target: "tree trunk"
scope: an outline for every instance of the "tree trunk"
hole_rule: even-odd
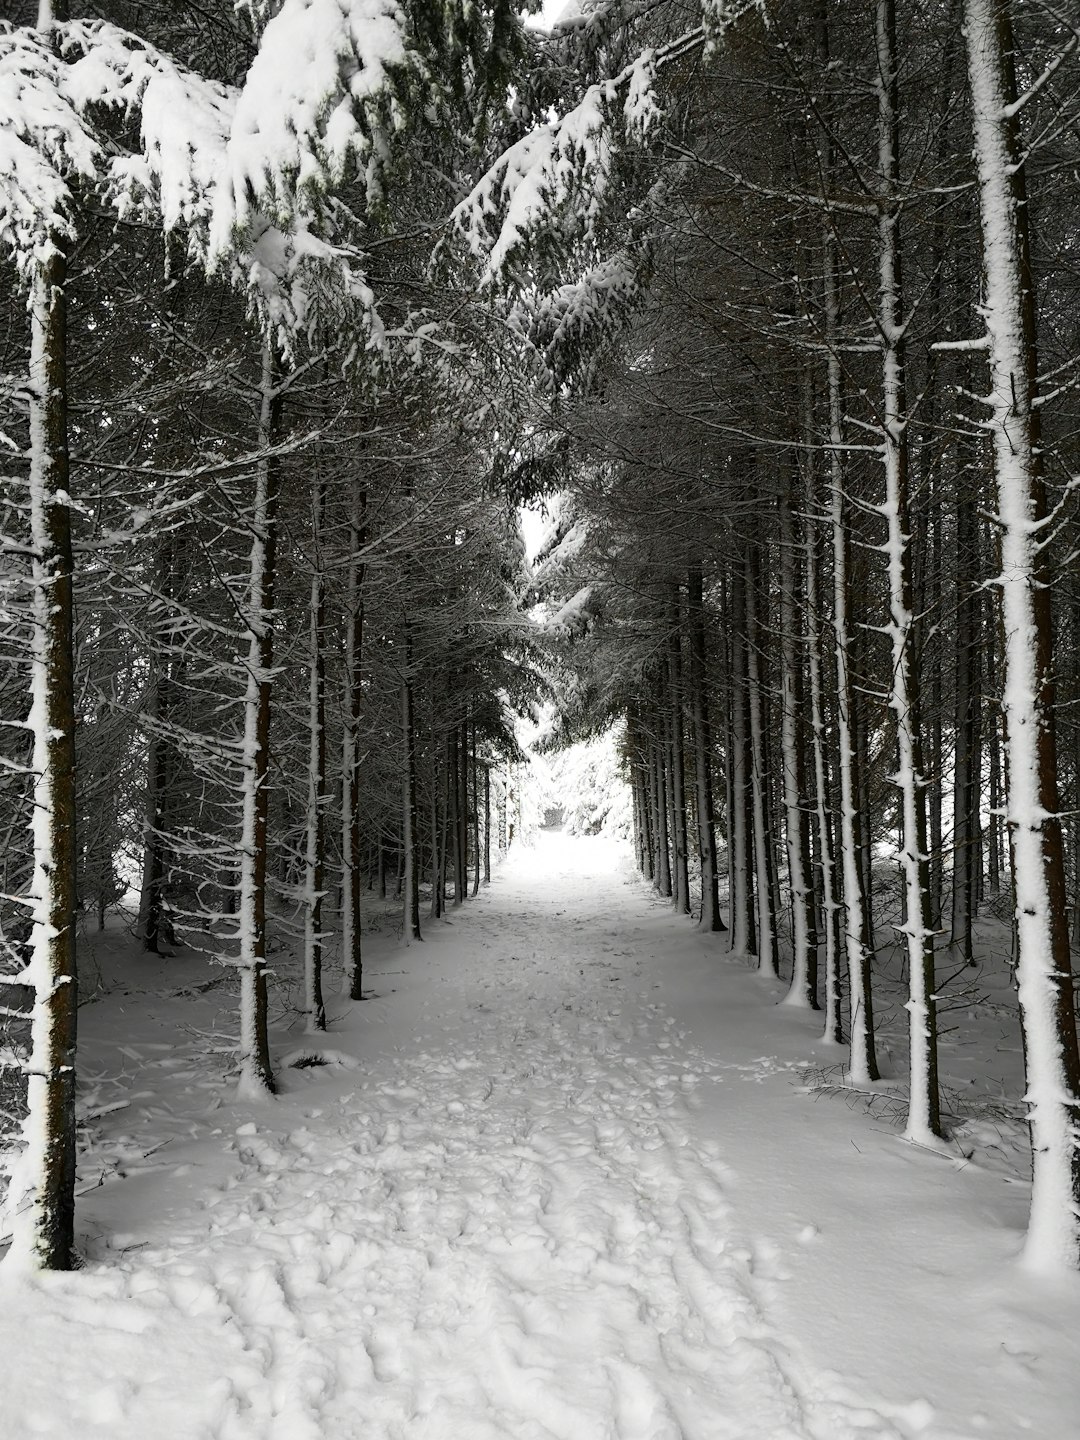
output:
[[[840,790],[839,846],[843,879],[844,935],[849,983],[850,1019],[850,1079],[857,1085],[878,1079],[874,1039],[866,899],[863,880],[858,755],[854,723],[851,660],[848,534],[844,485],[841,368],[838,350],[839,306],[836,248],[833,235],[826,231],[826,328],[830,347],[827,367],[831,468],[831,519],[833,562],[833,624],[837,685],[838,774]]]
[[[955,689],[954,712],[955,737],[953,794],[952,881],[950,942],[967,964],[974,964],[972,924],[977,900],[977,874],[981,750],[980,746],[979,639],[978,631],[980,596],[977,589],[975,500],[962,486],[957,489],[956,508],[957,555],[954,671]]]
[[[722,931],[725,927],[720,913],[713,785],[711,766],[712,739],[707,691],[707,652],[704,609],[703,563],[700,549],[694,549],[687,571],[690,697],[694,750],[698,844],[701,884],[700,929],[711,932]]]
[[[491,878],[491,835],[492,817],[490,764],[485,764],[483,768],[484,778],[484,861],[483,878],[485,884],[490,884]]]
[[[653,720],[656,727],[656,737],[652,743],[656,791],[657,842],[656,887],[662,897],[671,898],[672,888],[668,787],[665,759],[666,747],[663,738],[663,710],[658,702],[653,713]]]
[[[790,483],[787,492],[780,497],[780,574],[782,787],[792,919],[792,977],[785,1003],[817,1009],[817,943],[810,852],[810,821],[807,787],[805,728],[802,722],[804,698],[803,665],[800,653],[799,614],[799,567],[795,533],[795,497]]]
[[[442,914],[442,899],[441,888],[443,864],[443,839],[440,823],[440,801],[443,793],[439,762],[439,746],[435,743],[436,733],[434,723],[431,724],[432,741],[431,748],[430,777],[431,893],[429,912],[430,919],[440,919]]]
[[[412,662],[412,648],[410,624],[407,618],[404,623],[404,667],[400,687],[402,750],[402,854],[401,891],[403,903],[403,944],[408,945],[422,940],[419,906],[419,879],[416,849],[417,824],[416,789],[415,721],[411,670]]]
[[[774,902],[774,875],[768,757],[763,676],[766,626],[759,622],[760,587],[758,570],[759,554],[756,542],[750,542],[744,556],[746,607],[747,704],[750,730],[752,841],[756,918],[758,970],[774,976],[779,974],[778,946]]]
[[[251,517],[251,539],[246,616],[248,638],[247,685],[244,707],[241,856],[238,910],[239,962],[241,983],[240,1094],[249,1100],[274,1093],[267,1027],[266,926],[270,730],[274,640],[273,615],[276,558],[279,461],[268,453],[281,433],[282,394],[278,387],[277,361],[270,341],[263,342],[259,447],[263,454],[257,465]]]
[[[927,1145],[940,1136],[933,928],[931,922],[926,813],[918,671],[910,555],[909,462],[899,190],[899,119],[895,0],[878,0],[876,15],[879,104],[879,156],[881,175],[879,202],[879,255],[880,277],[878,323],[882,344],[882,451],[886,500],[881,510],[887,524],[890,618],[887,628],[892,652],[890,703],[895,721],[901,818],[901,867],[904,879],[904,934],[909,970],[909,1018],[910,1094],[905,1138]]]
[[[730,791],[728,825],[729,853],[729,948],[733,953],[750,956],[757,953],[751,856],[752,834],[752,765],[747,667],[747,631],[745,596],[745,572],[740,561],[735,567],[731,578],[729,691],[731,710],[730,733]]]
[[[448,733],[448,788],[449,822],[454,874],[454,897],[453,904],[455,908],[462,904],[464,887],[463,866],[463,856],[461,842],[461,787],[459,769],[459,727],[454,723]]]
[[[685,767],[683,721],[682,666],[679,602],[677,586],[669,607],[667,649],[668,707],[672,787],[673,843],[675,869],[673,888],[673,908],[680,914],[690,914],[688,858],[689,841],[685,785]]]
[[[308,1031],[326,1031],[326,1016],[322,985],[322,970],[324,938],[322,929],[325,876],[325,828],[327,756],[325,700],[326,682],[324,646],[326,615],[325,580],[322,552],[325,502],[325,481],[318,472],[314,479],[312,542],[312,572],[310,586],[308,642],[309,700],[309,756],[305,859],[305,921],[304,944],[305,1007]]]
[[[67,427],[66,254],[63,239],[52,236],[33,276],[31,298],[29,515],[32,553],[31,703],[28,724],[33,738],[32,901],[29,963],[15,981],[33,994],[24,1147],[12,1174],[7,1203],[14,1236],[8,1262],[22,1267],[67,1270],[74,1264],[75,1119],[77,990],[76,953],[75,717],[73,648],[73,581]],[[47,33],[52,23],[44,5],[40,28]]]
[[[826,1043],[842,1044],[840,919],[842,908],[838,898],[828,759],[829,752],[822,673],[821,610],[818,569],[818,544],[812,507],[816,502],[816,475],[808,457],[805,479],[806,519],[805,524],[806,596],[809,632],[808,663],[810,686],[812,743],[815,780],[815,818],[817,837],[817,854],[821,888],[821,912],[825,946],[825,968],[824,985],[825,1019],[823,1039]]]
[[[480,807],[479,794],[476,725],[474,716],[471,727],[471,764],[472,786],[472,818],[474,858],[474,874],[472,894],[474,899],[478,894],[481,880],[482,855],[480,841]]]
[[[1064,860],[1057,777],[1052,676],[1053,643],[1049,564],[1043,542],[1047,512],[1037,394],[1036,298],[1031,269],[1024,173],[1015,120],[1012,36],[1008,0],[964,0],[965,28],[982,235],[990,382],[988,430],[993,443],[1002,557],[999,585],[1005,642],[1003,697],[1007,768],[1006,814],[1012,850],[1016,905],[1018,991],[1024,1041],[1033,1177],[1025,1261],[1031,1268],[1049,1273],[1080,1266],[1080,1073],[1067,925]]]
[[[341,944],[344,992],[353,1000],[363,1000],[363,981],[360,894],[361,853],[360,780],[360,725],[363,701],[362,666],[365,567],[360,557],[367,540],[366,525],[367,492],[354,488],[350,520],[345,639],[346,705],[342,757],[342,825]],[[382,895],[385,899],[384,849],[381,834],[379,838],[379,875]]]

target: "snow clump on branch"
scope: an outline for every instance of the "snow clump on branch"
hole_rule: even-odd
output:
[[[0,246],[11,252],[23,280],[46,258],[53,236],[72,237],[72,197],[67,177],[92,181],[97,173],[101,150],[62,83],[64,65],[41,34],[0,21]]]

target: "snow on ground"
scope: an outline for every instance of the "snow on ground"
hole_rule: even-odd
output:
[[[547,834],[500,871],[490,889],[408,951],[386,934],[368,942],[369,1002],[335,1005],[331,1034],[311,1040],[285,1005],[277,1018],[277,1058],[321,1052],[328,1064],[283,1069],[283,1096],[262,1106],[235,1103],[228,1073],[229,989],[195,956],[155,962],[105,946],[99,962],[106,993],[82,1012],[88,1144],[81,1170],[83,1271],[28,1280],[0,1273],[0,1436],[124,1440],[942,1440],[1076,1440],[1080,1285],[1040,1286],[1014,1267],[1027,1196],[1016,1175],[912,1149],[880,1118],[807,1092],[807,1075],[834,1063],[813,1017],[770,1003],[781,991],[724,954],[722,938],[698,936],[626,872],[624,857],[606,841]]]

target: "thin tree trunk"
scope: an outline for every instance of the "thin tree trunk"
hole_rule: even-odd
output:
[[[743,955],[757,954],[751,857],[752,829],[751,789],[753,768],[751,748],[747,664],[748,647],[745,596],[745,574],[741,562],[736,562],[731,579],[730,632],[731,660],[729,682],[731,702],[730,743],[729,858],[729,907],[730,951]]]
[[[313,499],[312,572],[310,587],[308,644],[309,698],[309,757],[305,860],[305,921],[304,946],[305,1008],[308,1030],[317,1032],[326,1030],[326,1016],[322,985],[323,944],[323,907],[325,880],[325,827],[327,758],[325,701],[326,673],[323,639],[326,621],[325,579],[322,552],[325,503],[325,483],[321,473],[316,473]]]
[[[707,691],[707,648],[704,612],[703,564],[700,549],[694,549],[687,571],[690,697],[694,750],[698,844],[701,884],[700,929],[717,933],[725,928],[720,912],[714,800],[711,761],[712,739]]]
[[[430,919],[440,919],[442,914],[442,903],[441,884],[443,864],[443,843],[440,824],[440,799],[443,792],[439,763],[439,753],[434,722],[432,722],[430,732],[432,737],[430,771],[431,894],[429,913]]]
[[[818,568],[818,541],[815,533],[812,507],[816,500],[816,475],[808,460],[806,474],[805,566],[808,625],[808,666],[810,686],[812,746],[815,780],[815,813],[818,861],[821,887],[821,910],[825,947],[825,970],[824,983],[825,1019],[823,1039],[826,1043],[842,1043],[841,988],[840,903],[838,899],[828,762],[828,740],[822,678],[821,613]]]
[[[349,532],[350,552],[348,566],[345,645],[346,699],[342,759],[342,825],[341,944],[344,992],[353,1000],[363,1000],[363,978],[360,898],[361,845],[360,790],[360,726],[363,702],[362,667],[365,568],[359,556],[366,542],[366,492],[357,488],[353,493]],[[385,899],[384,844],[379,836],[379,876],[382,895]]]
[[[478,894],[481,881],[481,873],[482,857],[480,841],[480,807],[479,796],[476,725],[474,716],[471,727],[471,752],[472,802],[474,864],[474,874],[472,894],[474,899]]]
[[[484,871],[483,878],[485,884],[490,884],[491,878],[491,833],[492,817],[490,764],[484,764]]]
[[[758,549],[754,541],[747,546],[744,558],[747,647],[747,704],[750,730],[752,843],[755,884],[758,969],[771,975],[779,975],[778,944],[773,896],[774,867],[772,854],[771,817],[762,670],[766,627],[759,622],[758,608],[759,600]]]
[[[416,790],[415,723],[411,669],[412,663],[411,627],[407,617],[404,621],[404,667],[400,687],[402,750],[402,847],[400,892],[403,900],[403,944],[408,945],[422,940],[419,905],[419,877],[416,850],[417,823]]]
[[[810,852],[810,824],[804,727],[802,721],[804,690],[798,614],[799,566],[795,535],[794,496],[791,486],[780,498],[780,574],[782,787],[792,919],[793,971],[785,1003],[817,1009],[817,943]]]
[[[155,675],[150,702],[147,754],[147,795],[142,880],[138,930],[146,953],[162,954],[162,945],[175,945],[175,936],[166,909],[167,854],[165,837],[166,815],[171,779],[171,745],[162,733],[162,724],[168,721],[172,707],[171,660],[167,636],[153,660]],[[162,540],[158,587],[166,608],[172,600],[174,587],[174,545],[172,535]],[[167,613],[162,627],[167,633],[172,627]]]
[[[826,322],[829,353],[827,370],[831,464],[831,519],[833,562],[833,625],[837,683],[838,774],[840,790],[839,846],[843,879],[844,935],[849,983],[850,1019],[850,1078],[857,1085],[879,1079],[874,1040],[866,900],[862,869],[858,757],[854,725],[850,651],[848,534],[844,486],[841,370],[838,350],[839,306],[836,248],[833,235],[826,231]]]
[[[879,253],[880,279],[878,325],[882,341],[882,447],[886,496],[882,511],[887,524],[890,618],[887,628],[892,648],[890,704],[895,719],[898,767],[895,779],[901,800],[901,867],[904,878],[904,934],[909,968],[909,1064],[910,1086],[906,1139],[925,1144],[940,1136],[933,928],[931,922],[924,772],[910,553],[909,461],[899,189],[899,116],[895,0],[878,0],[876,15],[879,103],[879,154],[881,177],[879,204]]]
[[[654,710],[654,722],[657,733],[653,743],[654,762],[656,782],[657,846],[656,887],[662,897],[671,898],[672,884],[669,815],[669,785],[665,760],[666,748],[663,738],[663,711],[659,702]]]
[[[453,904],[455,909],[463,903],[464,880],[463,875],[463,857],[461,843],[461,789],[459,769],[459,729],[456,723],[450,727],[448,735],[448,781],[450,837],[453,861],[455,890]]]
[[[688,858],[689,843],[685,783],[685,767],[683,721],[682,664],[679,601],[676,587],[669,608],[667,648],[668,704],[672,787],[673,841],[675,869],[673,889],[673,908],[680,914],[690,914]]]
[[[953,850],[950,942],[969,966],[974,963],[973,919],[977,898],[978,815],[980,754],[980,701],[978,685],[978,619],[980,598],[976,586],[975,552],[976,522],[973,499],[960,486],[957,491],[956,510],[957,544],[956,585],[957,589],[954,664],[955,696],[955,735],[953,801]]]
[[[251,521],[252,532],[246,617],[249,637],[244,722],[242,787],[242,825],[238,911],[241,1023],[239,1092],[248,1099],[273,1094],[275,1087],[270,1060],[267,1022],[266,927],[266,890],[268,839],[270,729],[274,639],[273,614],[276,559],[279,462],[268,453],[280,436],[282,397],[278,386],[277,361],[270,341],[264,341],[262,353],[261,404],[258,445],[263,457],[257,463]]]

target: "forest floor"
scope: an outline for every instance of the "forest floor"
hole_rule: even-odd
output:
[[[824,1092],[840,1054],[819,1042],[819,1016],[775,1004],[783,989],[726,954],[723,937],[699,935],[629,874],[624,853],[604,842],[547,834],[504,866],[478,898],[406,950],[388,929],[367,939],[367,1002],[332,1001],[330,1032],[313,1038],[281,998],[274,1035],[283,1093],[260,1106],[232,1098],[230,981],[189,951],[163,962],[139,956],[127,936],[88,937],[83,969],[100,996],[82,1010],[84,1145],[80,1173],[80,1272],[27,1279],[0,1272],[0,1440],[696,1440],[1075,1440],[1080,1431],[1080,1284],[1037,1282],[1016,1266],[1028,1196],[1011,1129],[986,1098],[1015,1082],[1017,1039],[990,1003],[979,1008],[980,1040],[958,1018],[943,1059],[951,1094],[978,1089],[952,1159],[902,1142],[888,1088],[846,1104]]]

